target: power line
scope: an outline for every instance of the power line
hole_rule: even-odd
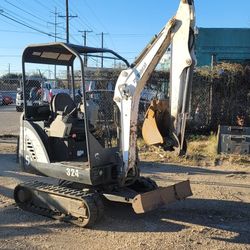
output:
[[[48,6],[45,5],[38,0],[35,0],[38,4],[47,10],[48,10]]]
[[[7,0],[4,1],[6,2],[10,5],[11,5],[16,8],[22,11],[27,14],[31,15],[33,17],[46,23],[47,21],[47,20],[40,18],[40,17],[33,14],[25,10],[20,7],[19,7],[16,5],[12,3]]]
[[[6,13],[8,13],[8,17],[9,16],[19,21],[29,23],[36,24],[40,26],[38,27],[45,26],[43,27],[47,28],[47,26],[38,22],[37,22],[34,20],[32,20],[26,17],[26,16],[24,17],[11,10],[10,10],[5,7],[3,8],[2,6],[2,10]]]
[[[0,30],[0,32],[15,33],[20,33],[35,34],[39,34],[37,32],[27,31],[12,30]]]
[[[15,23],[11,21],[6,19],[6,18],[0,15],[0,21],[5,23],[9,25],[19,29],[20,27],[20,25],[16,25]],[[23,31],[25,30],[22,30],[19,32]],[[38,34],[37,31],[36,34]]]
[[[36,1],[36,0],[31,1],[23,0],[15,0],[15,1],[19,3],[18,4],[22,6],[22,7],[25,6],[25,10],[29,11],[29,13],[31,13],[36,16],[40,18],[41,19],[43,19],[46,23],[49,22],[41,17],[45,17],[48,15],[44,15],[40,12],[42,11],[40,7],[37,7],[29,4],[31,3],[32,5],[34,2],[39,4],[40,5],[45,9],[45,5],[41,4],[41,3]],[[49,6],[47,6],[46,9],[47,12],[49,12]],[[12,2],[13,0],[7,0]],[[51,9],[52,11],[54,10],[52,9]]]
[[[81,42],[75,38],[75,37],[70,34],[69,37],[73,40],[78,44],[81,44]]]
[[[79,16],[78,14],[78,19],[77,19],[79,24],[77,29],[74,30],[78,30],[79,28],[79,26],[81,26],[85,27],[90,30],[97,30],[96,27],[89,23],[88,19],[87,19],[83,16]],[[75,5],[75,1],[72,1],[70,6],[73,11],[77,14],[77,13],[79,9],[80,8]],[[92,40],[92,46],[94,46],[98,47],[98,45],[97,45],[99,42],[97,38],[95,37],[97,36],[92,36],[93,40],[95,40],[95,45]]]
[[[52,23],[50,22],[49,22],[46,20],[37,16],[38,15],[33,14],[30,12],[26,10],[22,9],[22,8],[17,6],[12,3],[11,3],[7,0],[4,1],[6,2],[20,10],[40,20],[46,23]],[[58,22],[57,27],[61,28],[65,30],[66,29],[62,26],[58,25],[59,24]],[[39,2],[38,2],[39,4],[41,3]],[[59,13],[60,12],[56,13],[59,14]],[[53,13],[52,10],[51,12]],[[43,4],[42,6],[44,6]]]
[[[28,28],[38,32],[45,35],[52,37],[55,37],[54,35],[51,34],[36,28],[29,25],[21,21],[15,19],[11,17],[6,15],[3,12],[5,11],[1,10],[0,11],[0,15],[4,16],[4,17],[17,23]],[[57,38],[60,39],[64,40],[64,39],[60,37],[56,37]]]
[[[76,29],[72,23],[72,30],[75,30],[77,33],[80,25],[81,26],[85,27],[90,30],[96,30],[96,28],[88,22],[88,21],[83,15],[82,17],[78,15],[79,7],[76,7],[75,2],[71,0],[69,8],[71,10],[78,16],[77,20],[78,24]],[[98,45],[97,45],[99,42],[95,35],[91,37],[95,40],[95,42],[94,44],[92,40],[92,46],[94,46],[98,47]],[[78,42],[79,43],[72,35],[77,36],[76,32],[75,34],[72,34],[71,32],[70,36],[73,40]],[[56,0],[53,1],[56,2]],[[83,17],[84,21],[82,19]],[[75,9],[74,7],[75,5]]]
[[[96,28],[88,22],[88,20],[83,16],[82,18],[85,19],[85,22],[83,21],[79,15],[79,21],[84,25],[82,26],[86,26],[88,29],[92,30],[96,30]],[[73,2],[72,0],[71,9],[73,9],[73,7],[75,4],[74,0]],[[80,9],[76,7],[77,8],[73,11],[76,13],[77,13],[76,9]]]
[[[65,7],[61,2],[60,0],[58,2],[55,0],[54,0],[55,4],[60,7],[60,8],[64,10],[65,8]]]
[[[108,30],[101,20],[100,19],[96,14],[95,12],[87,2],[86,0],[85,3],[86,5],[92,13],[93,15],[99,23],[104,29],[108,33],[111,42],[114,48],[116,48],[115,44],[109,32],[108,31]]]

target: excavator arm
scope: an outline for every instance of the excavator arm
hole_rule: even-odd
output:
[[[194,37],[193,33],[195,22],[194,9],[193,0],[181,0],[176,16],[169,21],[157,36],[151,41],[131,67],[121,72],[116,84],[115,90],[114,99],[121,113],[121,147],[123,162],[123,166],[121,170],[121,177],[124,181],[128,177],[128,173],[132,171],[132,176],[137,175],[137,168],[136,164],[137,152],[136,146],[137,136],[137,130],[138,110],[141,93],[147,81],[169,46],[172,46],[171,86],[171,115],[174,121],[173,133],[178,141],[178,143],[182,148],[184,139],[186,114],[187,111],[188,97],[190,89],[190,83],[192,76],[192,71],[195,59],[193,48]]]

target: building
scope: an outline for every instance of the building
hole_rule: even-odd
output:
[[[198,28],[196,36],[196,42],[195,49],[197,60],[197,66],[209,66],[215,63],[225,62],[236,63],[246,63],[250,62],[250,29],[246,28]]]
[[[237,63],[250,63],[250,29],[246,28],[199,28],[194,32],[196,32],[196,36],[195,51],[197,59],[197,67],[206,66],[210,66],[216,63],[224,62]],[[161,60],[158,67],[162,70],[169,70],[171,61],[171,49],[169,48]]]

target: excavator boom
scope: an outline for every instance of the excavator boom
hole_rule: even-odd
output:
[[[194,40],[193,33],[195,20],[193,0],[181,0],[177,13],[165,26],[161,31],[143,51],[131,68],[122,71],[117,81],[115,91],[114,100],[120,109],[121,115],[121,145],[124,167],[123,171],[121,174],[125,179],[132,168],[135,175],[137,171],[136,162],[137,121],[138,115],[138,109],[141,93],[146,83],[150,76],[169,46],[172,45],[172,63],[170,75],[171,75],[171,110],[170,114],[174,121],[173,130],[173,134],[177,141],[178,146],[183,144],[185,129],[185,120],[187,109],[187,101],[190,89],[192,71],[195,60],[193,44]],[[154,121],[145,124],[147,132],[143,131],[144,137],[149,144],[163,143],[163,139],[158,130]],[[154,114],[148,112],[149,115],[154,116]]]

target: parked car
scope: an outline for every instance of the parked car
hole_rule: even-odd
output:
[[[29,93],[28,97],[31,104],[29,105],[42,105],[50,103],[52,96],[53,96],[59,93],[69,93],[69,89],[56,88],[51,88],[55,86],[54,82],[45,81],[45,82],[39,81],[41,80],[30,80],[29,81],[28,85]],[[22,88],[17,88],[16,99],[16,111],[18,112],[22,112],[24,103],[23,98],[23,93],[21,89]]]
[[[1,93],[0,94],[0,105],[4,104],[3,103],[3,97]]]
[[[14,102],[11,96],[3,95],[2,98],[2,104],[4,105],[8,105],[14,103]]]

